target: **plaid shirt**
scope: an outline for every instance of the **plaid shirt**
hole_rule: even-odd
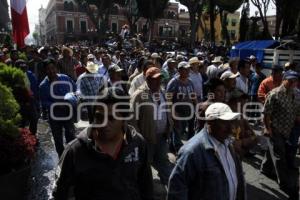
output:
[[[264,112],[265,114],[269,114],[271,118],[271,127],[273,132],[280,134],[287,138],[288,138],[290,134],[292,129],[294,126],[297,114],[297,110],[298,104],[296,103],[295,96],[293,91],[288,91],[282,84],[281,86],[274,89],[273,89],[267,97],[265,104]]]
[[[91,101],[95,98],[91,98],[96,96],[100,88],[104,87],[105,85],[104,79],[101,75],[97,74],[95,74],[83,73],[78,79],[76,84],[80,94],[84,100]]]

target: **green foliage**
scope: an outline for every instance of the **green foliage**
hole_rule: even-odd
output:
[[[19,110],[19,106],[14,97],[12,93],[11,89],[10,89],[2,84],[1,82],[0,84],[0,97],[1,95],[0,104],[0,118],[7,119],[12,119],[16,114]]]
[[[113,5],[118,4],[123,6],[124,4],[125,6],[125,0],[75,0],[76,3],[81,6],[85,8],[86,12],[86,13],[90,19],[93,23],[95,27],[99,30],[101,34],[104,34],[106,30],[107,30],[109,26],[108,22],[109,14],[110,14],[113,7]],[[92,9],[91,6],[94,6],[98,9],[96,10]],[[99,19],[101,20],[100,27],[99,26]]]
[[[216,0],[216,4],[220,9],[225,10],[229,12],[234,12],[240,8],[240,7],[244,2],[244,0]]]
[[[11,90],[0,82],[0,97],[1,95],[0,102],[0,135],[6,135],[12,137],[16,137],[19,135],[19,131],[17,125],[21,118],[19,114],[18,115],[19,110],[19,106],[12,93]]]
[[[0,82],[8,87],[12,88],[25,86],[25,74],[22,70],[12,67],[6,65],[2,63],[0,63]]]
[[[153,22],[154,21],[160,17],[163,16],[163,11],[167,8],[169,1],[170,0],[137,0],[137,3],[139,15]]]
[[[35,40],[37,40],[39,35],[37,32],[34,32],[32,35]]]

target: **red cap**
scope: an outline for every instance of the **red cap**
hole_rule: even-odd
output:
[[[159,68],[155,67],[150,67],[146,72],[146,73],[145,77],[148,78],[148,77],[153,78],[157,78],[161,76],[161,72]]]

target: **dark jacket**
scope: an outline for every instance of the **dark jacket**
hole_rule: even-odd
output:
[[[153,100],[152,99],[152,95],[148,86],[145,82],[144,84],[139,87],[132,95],[131,100],[131,107],[135,114],[139,114],[140,115],[134,117],[130,122],[131,125],[135,127],[138,132],[141,133],[148,143],[152,144],[156,144],[158,143],[157,138],[157,134],[155,131],[156,123],[154,115],[154,109],[153,105],[155,105]],[[171,112],[166,112],[167,116],[167,127],[165,132],[164,135],[166,139],[170,137],[169,136],[173,129],[174,125],[172,118]],[[167,99],[165,99],[165,103],[167,103]],[[165,109],[170,109],[171,111],[171,108],[167,108]]]
[[[148,200],[152,199],[153,192],[152,177],[150,166],[147,161],[147,152],[145,142],[141,135],[136,132],[132,127],[128,126],[120,152],[117,159],[113,160],[109,155],[103,153],[99,150],[95,149],[94,141],[89,136],[91,132],[88,128],[82,131],[79,135],[77,139],[69,143],[60,160],[59,163],[56,174],[56,183],[53,193],[54,199],[67,199],[70,192],[74,193],[75,199],[84,200],[120,200]]]
[[[177,162],[177,163],[170,177],[168,195],[168,200],[229,200],[229,187],[227,179],[219,157],[209,139],[207,131],[205,127],[201,132],[196,135],[186,144],[181,148]],[[245,200],[245,195],[244,178],[241,163],[231,147],[230,149],[231,153],[236,165],[236,172],[238,181],[237,196],[236,200]]]

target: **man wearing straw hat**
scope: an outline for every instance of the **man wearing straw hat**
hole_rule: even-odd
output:
[[[104,88],[106,83],[105,82],[104,78],[98,73],[99,67],[100,66],[92,62],[88,62],[86,68],[86,72],[79,76],[79,77],[76,84],[77,84],[78,91],[84,102],[93,102],[95,97],[97,94],[100,88]],[[92,106],[88,106],[87,105],[89,122],[92,123],[93,119]]]
[[[62,53],[62,58],[59,59],[57,64],[59,69],[60,73],[67,75],[73,79],[74,80],[78,79],[77,78],[76,75],[75,68],[78,64],[78,61],[72,57],[73,55],[73,51],[71,48],[67,47],[64,47],[61,49]]]

